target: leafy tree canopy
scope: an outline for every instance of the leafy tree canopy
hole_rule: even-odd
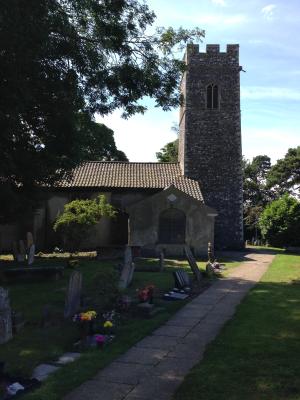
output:
[[[160,162],[178,162],[178,139],[175,140],[175,141],[167,143],[162,149],[161,147],[161,151],[156,153],[157,160]]]
[[[267,205],[259,218],[259,226],[264,239],[268,240],[271,245],[280,247],[285,246],[300,246],[300,202],[287,194],[285,195]]]
[[[299,197],[300,179],[300,145],[296,148],[290,148],[284,158],[277,161],[277,162],[271,169],[268,175],[267,179],[267,183],[269,188],[274,188],[274,190],[280,193],[289,192],[294,194]]]
[[[65,246],[73,251],[78,250],[82,241],[86,235],[89,228],[97,224],[103,216],[109,217],[113,217],[116,215],[116,211],[113,206],[108,203],[104,195],[100,195],[96,199],[90,200],[89,199],[83,200],[75,200],[65,205],[63,213],[58,216],[54,224],[53,229],[61,233],[64,238]]]
[[[51,184],[80,163],[86,155],[92,155],[93,142],[102,143],[100,138],[91,134],[95,127],[92,122],[94,113],[107,114],[121,107],[126,117],[138,112],[144,112],[145,108],[140,101],[145,95],[154,98],[157,105],[166,110],[179,104],[178,84],[184,65],[180,53],[176,59],[175,52],[190,40],[200,40],[205,33],[197,28],[191,30],[167,28],[159,28],[150,35],[149,29],[155,20],[155,15],[144,2],[133,0],[12,0],[1,1],[0,14],[0,154],[0,174],[2,182],[6,183],[8,192],[12,192],[17,187],[30,194],[32,187],[42,184]]]

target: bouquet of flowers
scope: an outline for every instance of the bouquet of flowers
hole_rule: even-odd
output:
[[[78,323],[82,340],[86,339],[87,337],[88,336],[93,334],[93,322],[97,316],[97,315],[96,311],[91,310],[89,311],[84,312],[77,314],[76,313],[73,317],[73,321]]]
[[[141,303],[142,302],[147,302],[152,303],[153,301],[153,294],[155,286],[153,285],[147,285],[146,287],[138,291],[138,297]]]

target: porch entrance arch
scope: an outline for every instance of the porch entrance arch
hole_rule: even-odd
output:
[[[171,208],[166,210],[162,211],[159,217],[159,243],[172,244],[181,244],[185,243],[186,219],[185,213],[177,208]]]

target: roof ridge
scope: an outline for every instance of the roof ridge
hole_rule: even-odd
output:
[[[127,164],[125,165],[132,164],[158,164],[163,165],[168,164],[177,165],[180,163],[178,162],[142,162],[137,162],[119,161],[96,161],[90,160],[92,161],[83,161],[82,164],[92,163],[103,164],[107,163],[108,164],[114,164],[112,163],[119,164]]]

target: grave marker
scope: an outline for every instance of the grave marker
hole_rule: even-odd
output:
[[[0,344],[5,343],[11,339],[12,337],[12,314],[9,299],[8,290],[4,289],[5,288],[0,287]]]
[[[78,310],[80,306],[81,293],[82,289],[82,273],[78,271],[73,271],[70,277],[69,284],[66,296],[64,314],[64,318],[68,318],[74,315]]]
[[[135,267],[133,262],[132,261],[132,250],[130,246],[126,246],[124,256],[124,264],[121,273],[121,275],[119,283],[119,287],[120,289],[124,289],[128,287],[131,283],[133,278],[134,269]]]
[[[184,247],[186,256],[191,269],[195,276],[197,281],[200,282],[202,278],[202,275],[198,267],[195,259],[193,254],[192,253],[190,248],[187,245]]]

